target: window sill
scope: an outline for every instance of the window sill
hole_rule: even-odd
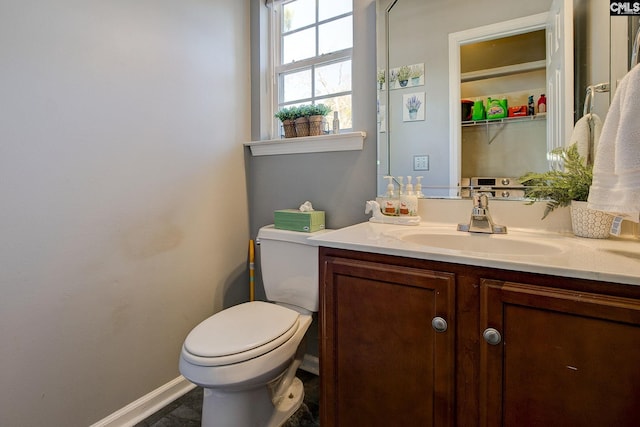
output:
[[[340,151],[349,151],[362,150],[367,132],[355,132],[305,137],[287,138],[281,139],[249,142],[243,145],[250,147],[253,156],[277,155],[287,154],[310,153]]]

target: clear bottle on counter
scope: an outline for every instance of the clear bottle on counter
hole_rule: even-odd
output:
[[[332,130],[333,134],[338,134],[340,131],[340,123],[337,110],[334,113],[333,124],[333,128]]]
[[[418,208],[418,201],[417,197],[414,193],[413,186],[411,182],[412,178],[411,176],[407,176],[407,183],[403,191],[400,195],[399,212],[401,216],[416,216]]]
[[[381,210],[384,215],[390,215],[392,216],[397,215],[398,209],[399,200],[395,195],[395,189],[393,183],[393,176],[386,176],[383,178],[389,180],[387,187],[386,195],[382,198],[382,203]]]

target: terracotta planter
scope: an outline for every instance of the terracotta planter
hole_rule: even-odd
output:
[[[612,215],[599,211],[592,210],[587,208],[587,202],[576,201],[572,201],[570,209],[571,214],[572,226],[573,231],[576,236],[581,237],[600,239],[604,239],[609,237],[609,232],[614,218]]]
[[[284,131],[285,138],[289,138],[296,137],[296,133],[295,124],[293,120],[287,119],[282,122]]]
[[[322,115],[315,115],[309,117],[309,136],[315,136],[324,134],[324,121],[325,117]]]
[[[295,120],[295,124],[296,136],[300,137],[309,136],[309,121],[307,117],[300,117],[296,119]]]

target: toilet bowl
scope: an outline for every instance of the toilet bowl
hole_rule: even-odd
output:
[[[267,225],[259,233],[262,273],[267,298],[275,296],[277,302],[254,301],[237,305],[219,312],[200,323],[188,334],[182,348],[179,364],[180,373],[190,381],[204,388],[202,426],[211,427],[269,427],[282,425],[301,405],[304,395],[303,383],[294,376],[305,354],[304,336],[312,320],[311,313],[317,311],[318,301],[317,246],[307,241],[308,237],[318,233],[302,233],[279,230]]]

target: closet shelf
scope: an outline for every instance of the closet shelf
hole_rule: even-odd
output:
[[[535,61],[512,65],[463,73],[461,75],[461,83],[499,77],[533,71],[546,69],[546,60],[538,60],[540,61]]]
[[[349,151],[362,150],[366,133],[362,131],[337,134],[331,134],[315,136],[290,138],[249,142],[244,144],[250,148],[253,156],[277,155],[287,154],[310,153],[340,151]]]
[[[472,121],[462,121],[461,128],[470,127],[484,126],[486,130],[487,142],[490,145],[495,139],[504,129],[507,124],[529,121],[540,121],[546,119],[546,113],[541,113],[530,116],[510,117],[499,119]],[[490,134],[489,129],[493,125],[501,125],[492,137]]]
[[[462,127],[482,126],[494,124],[498,124],[519,122],[537,120],[546,120],[546,113],[539,113],[539,114],[528,116],[513,117],[509,117],[501,119],[484,120],[470,121],[464,121],[461,123]]]

